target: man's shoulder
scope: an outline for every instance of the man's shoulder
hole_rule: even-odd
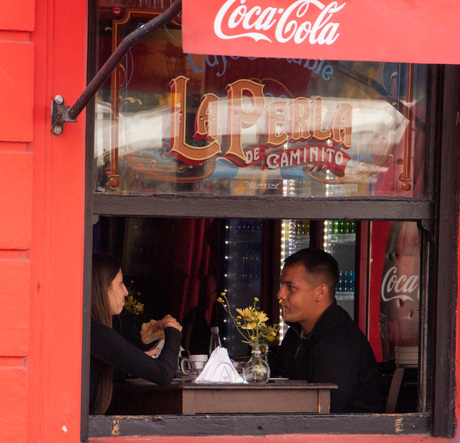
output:
[[[289,327],[285,335],[282,343],[288,343],[297,342],[301,340],[301,328],[299,324],[295,323],[291,324],[289,324]]]
[[[315,332],[315,337],[317,341],[332,343],[338,346],[350,343],[356,345],[361,343],[367,343],[367,339],[359,327],[351,318],[347,312],[344,309],[337,305],[332,305],[326,316],[322,317]]]

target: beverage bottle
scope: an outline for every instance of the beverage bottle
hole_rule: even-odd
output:
[[[380,310],[379,323],[383,360],[389,360],[395,358],[395,346],[417,346],[419,330],[419,292],[420,270],[420,255],[419,234],[416,222],[393,222],[388,237],[385,253],[385,258],[380,291]]]
[[[350,276],[348,271],[344,272],[344,292],[350,292]]]
[[[219,327],[215,326],[216,327],[211,327],[211,334],[210,338],[208,355],[210,356],[214,350],[218,347],[222,347],[221,339],[220,336],[219,331]]]
[[[345,290],[345,272],[340,272],[339,276],[339,280],[338,291],[340,292],[344,292]]]
[[[241,267],[242,270],[241,275],[242,279],[245,280],[249,278],[249,265],[250,267],[249,259],[250,261],[249,252],[249,248],[247,248],[242,252]]]
[[[339,234],[340,232],[340,222],[337,220],[336,220],[332,223],[334,223],[333,228],[333,234]]]
[[[339,234],[344,234],[345,232],[345,221],[341,220],[340,222],[339,220]]]
[[[354,271],[350,271],[349,275],[350,289],[351,292],[355,292],[355,273]]]

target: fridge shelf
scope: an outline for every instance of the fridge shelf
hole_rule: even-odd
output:
[[[336,292],[336,294],[335,295],[337,300],[354,300],[355,293],[353,292]]]
[[[356,234],[327,234],[324,239],[328,242],[352,243],[356,242]]]

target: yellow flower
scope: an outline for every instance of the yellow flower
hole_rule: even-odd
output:
[[[267,341],[269,343],[273,342],[276,338],[278,330],[278,325],[274,325],[276,326],[265,326],[261,329],[260,334],[263,341]]]
[[[240,315],[243,319],[253,319],[254,317],[253,308],[249,307],[248,308],[242,309],[236,308],[236,310]]]
[[[142,294],[138,291],[133,290],[133,282],[132,280],[128,288],[128,294],[125,298],[125,308],[129,311],[137,315],[138,315],[143,312],[144,306],[145,305],[137,300],[137,298]]]
[[[243,343],[258,345],[264,344],[268,345],[276,339],[279,328],[279,325],[267,326],[266,323],[269,319],[265,313],[259,309],[258,305],[259,299],[255,296],[253,306],[248,307],[243,309],[239,308],[235,308],[236,312],[240,315],[234,316],[228,302],[225,292],[216,300],[220,303],[231,318],[238,331],[243,338]]]
[[[256,328],[256,323],[252,321],[245,324],[246,325],[241,326],[242,328],[248,330],[248,329],[252,330]]]
[[[268,316],[262,311],[258,311],[256,315],[256,320],[260,323],[264,323],[268,321]]]

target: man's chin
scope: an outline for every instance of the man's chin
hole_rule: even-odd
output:
[[[283,313],[283,319],[284,321],[294,323],[298,321],[298,319],[296,315],[295,314]]]

